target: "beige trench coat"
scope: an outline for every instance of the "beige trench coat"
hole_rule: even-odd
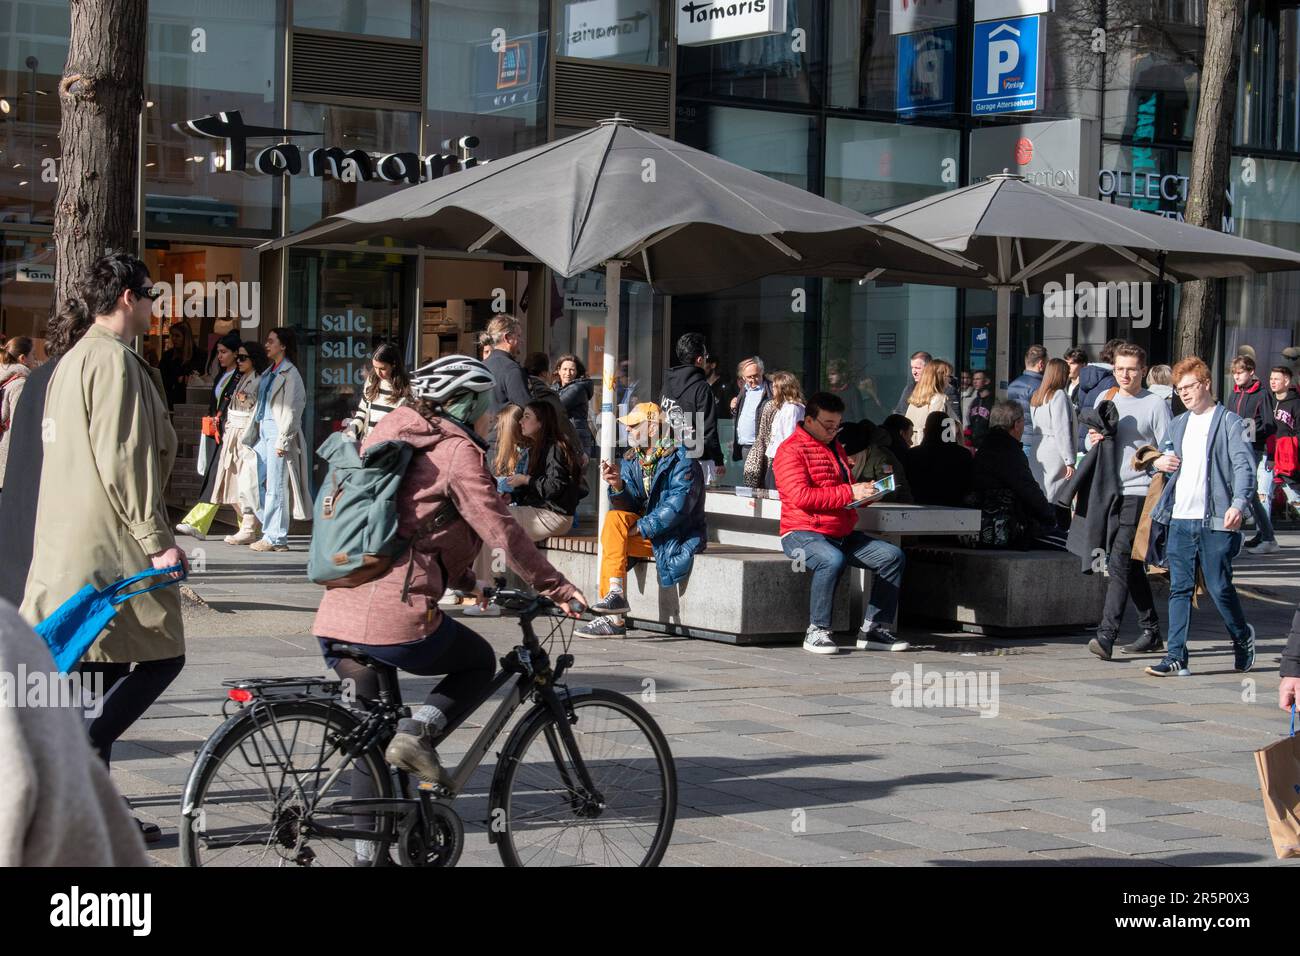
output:
[[[176,457],[177,441],[164,401],[153,384],[146,362],[103,326],[93,325],[81,341],[62,358],[48,386],[44,415],[44,457],[37,510],[33,560],[27,580],[21,615],[33,624],[45,619],[63,602],[89,582],[100,588],[152,566],[149,556],[175,544],[164,500],[164,489]],[[84,659],[99,662],[134,662],[171,658],[185,653],[178,588],[166,587],[127,601]]]

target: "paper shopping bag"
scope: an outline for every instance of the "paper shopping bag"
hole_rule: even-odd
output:
[[[1300,857],[1300,737],[1294,734],[1295,711],[1293,706],[1291,735],[1255,752],[1267,822],[1277,858],[1282,859]]]

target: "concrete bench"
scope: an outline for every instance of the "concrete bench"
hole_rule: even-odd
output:
[[[640,628],[737,644],[802,639],[808,623],[809,583],[805,575],[796,571],[780,549],[780,499],[746,489],[709,489],[705,506],[708,524],[709,550],[697,556],[689,581],[675,588],[660,589],[650,561],[631,567],[626,584],[630,623]],[[978,510],[932,506],[881,504],[859,510],[858,529],[898,542],[901,535],[954,535],[979,530]],[[595,538],[567,536],[548,539],[544,544],[553,565],[594,599],[599,585]],[[870,586],[870,574],[852,568],[841,580],[832,616],[833,630],[851,630],[861,623]]]
[[[1056,633],[1076,631],[1101,620],[1107,580],[1102,574],[1083,575],[1076,555],[1057,551],[1016,551],[916,545],[905,549],[907,561],[899,616],[905,623],[955,625],[965,632],[1025,637],[1029,633]]]

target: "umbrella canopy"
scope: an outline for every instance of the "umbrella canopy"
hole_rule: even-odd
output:
[[[269,248],[313,242],[351,242],[385,235],[419,244],[430,250],[482,251],[509,256],[531,256],[567,278],[612,259],[624,260],[623,278],[645,281],[667,295],[715,291],[773,274],[862,278],[869,275],[902,281],[978,282],[979,271],[957,254],[940,250],[900,230],[793,186],[636,127],[615,118],[561,140],[409,188],[329,218],[308,229],[263,246]]]
[[[1003,172],[971,186],[947,192],[876,214],[877,219],[973,261],[984,271],[974,283],[967,277],[931,277],[931,283],[993,289],[997,291],[997,385],[1004,390],[1009,380],[1010,292],[1038,293],[1049,283],[1064,283],[1068,277],[1089,282],[1186,281],[1300,269],[1300,254],[1145,212],[1028,183],[1020,176]]]
[[[1249,275],[1262,272],[1300,269],[1300,254],[1291,251],[1106,202],[1030,184],[1022,176],[996,174],[979,183],[875,214],[876,218],[976,262],[985,272],[973,287],[1011,285],[1028,294],[1041,291],[1044,285],[1071,273],[1079,280],[1095,282],[1158,279],[1182,281]],[[944,278],[930,280],[949,285]]]

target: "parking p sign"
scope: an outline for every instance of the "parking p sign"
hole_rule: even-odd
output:
[[[982,115],[1036,110],[1037,106],[1039,43],[1039,16],[1026,17],[975,23],[973,44],[972,115]]]

